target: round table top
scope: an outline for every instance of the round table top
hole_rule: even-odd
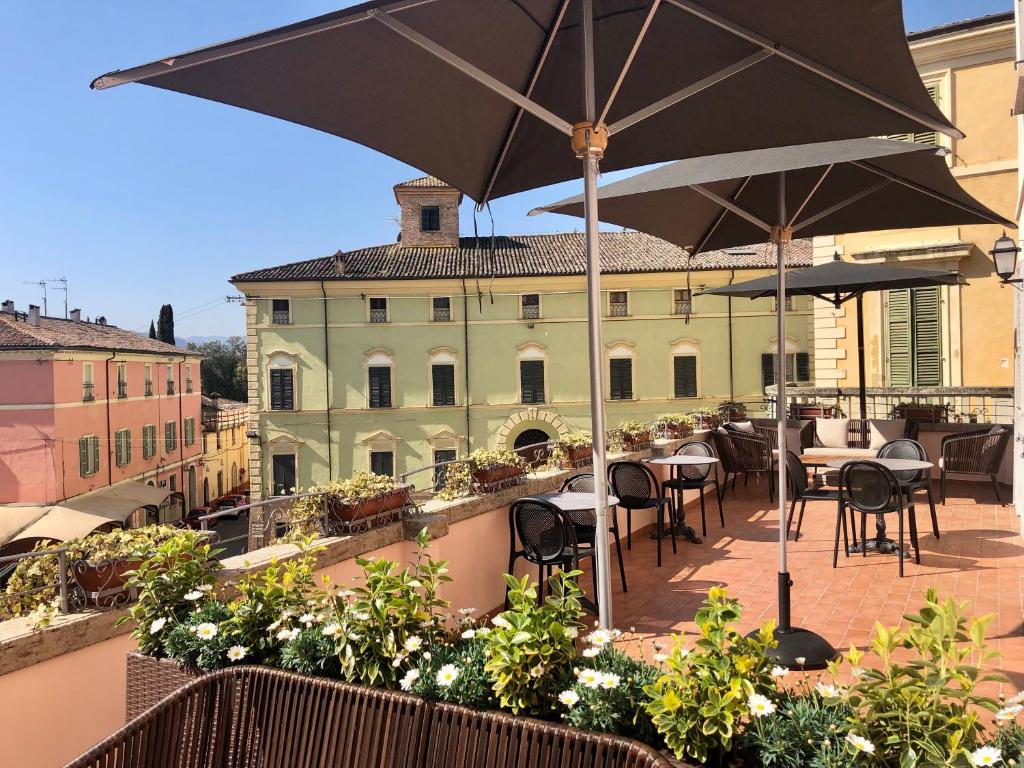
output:
[[[574,511],[595,510],[597,502],[596,494],[591,492],[548,492],[533,495],[529,497],[546,501],[566,512]],[[608,506],[616,505],[619,501],[618,497],[608,494]]]
[[[692,466],[697,465],[699,466],[718,463],[719,459],[712,456],[688,455],[673,455],[669,456],[651,457],[644,460],[648,463],[666,465],[684,466],[688,465]]]
[[[934,467],[933,463],[926,461],[909,459],[889,458],[876,458],[867,457],[860,459],[854,458],[840,459],[828,462],[826,466],[836,469],[841,469],[845,464],[857,461],[870,461],[884,466],[891,471],[911,471],[928,469]]]

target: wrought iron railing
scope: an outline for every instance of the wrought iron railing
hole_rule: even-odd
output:
[[[386,309],[371,308],[370,313],[370,323],[386,323],[388,322]]]
[[[524,319],[535,320],[540,318],[540,309],[539,305],[536,304],[532,305],[522,305],[522,318]]]
[[[433,322],[449,322],[451,319],[451,311],[450,307],[433,307]]]
[[[119,399],[124,399],[128,397],[128,387],[126,381],[117,381],[117,395]]]
[[[166,394],[172,397],[175,393],[175,383],[171,380],[167,381]]]
[[[83,383],[83,393],[82,398],[83,402],[92,402],[95,398],[94,383]]]

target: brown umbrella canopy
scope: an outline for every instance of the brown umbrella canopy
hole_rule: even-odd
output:
[[[580,164],[568,147],[569,124],[585,120],[579,0],[377,0],[298,23],[99,77],[92,85],[99,89],[133,81],[222,102],[295,122],[367,145],[445,180],[478,202],[580,176]],[[842,138],[930,130],[959,135],[929,98],[914,67],[904,35],[900,0],[756,0],[594,0],[596,105],[612,135],[601,167],[612,170],[681,158]],[[551,126],[468,74],[478,70],[551,112]],[[436,44],[470,65],[460,69],[428,49]],[[662,100],[663,109],[645,120],[643,110]]]

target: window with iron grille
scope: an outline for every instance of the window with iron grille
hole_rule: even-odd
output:
[[[785,307],[784,311],[789,312],[794,310],[793,296],[787,295],[785,298]],[[773,304],[772,313],[777,312],[778,308],[778,302],[777,297],[773,297]]]
[[[673,358],[674,392],[674,398],[694,398],[698,396],[697,377],[697,358],[693,355],[678,355]]]
[[[152,367],[152,364],[146,364],[144,370],[144,395],[150,398],[153,394]]]
[[[373,474],[394,477],[394,453],[391,451],[371,451],[370,456],[370,469]]]
[[[421,206],[420,210],[421,216],[421,231],[428,232],[433,232],[440,231],[441,227],[440,222],[440,210],[439,206]]]
[[[437,406],[455,406],[455,366],[451,364],[435,364],[431,366],[432,380],[432,405]]]
[[[115,432],[115,462],[118,467],[122,467],[131,463],[131,432],[127,429],[122,429]]]
[[[388,323],[388,302],[386,298],[380,297],[373,297],[369,299],[370,319],[370,323]]]
[[[272,324],[290,324],[290,300],[286,299],[272,299]]]
[[[540,299],[539,294],[525,294],[521,295],[521,315],[523,319],[539,319],[540,315]]]
[[[165,433],[164,437],[166,453],[171,453],[177,450],[178,438],[177,422],[171,421],[165,423]]]
[[[674,289],[673,313],[679,315],[692,314],[692,291],[689,289]]]
[[[99,471],[100,462],[99,439],[97,435],[89,435],[81,437],[79,443],[80,465],[80,476],[85,477],[95,474]]]
[[[370,408],[392,408],[391,368],[388,366],[370,366],[368,370],[368,404]]]
[[[175,393],[174,365],[166,365],[167,383],[167,395],[174,395]]]
[[[293,380],[294,372],[290,369],[270,369],[270,404],[271,410],[294,410],[294,391]]]
[[[183,424],[184,438],[184,443],[187,447],[195,444],[195,422],[194,417],[186,417]]]
[[[432,297],[432,320],[435,322],[447,322],[451,320],[451,301],[450,297]]]
[[[610,383],[609,392],[611,400],[628,400],[633,398],[632,379],[632,358],[612,358],[610,362]]]
[[[125,363],[119,363],[117,366],[117,394],[119,399],[124,399],[128,397],[127,372],[127,368]]]
[[[536,404],[545,402],[545,365],[543,360],[523,360],[519,362],[520,370],[521,404]]]
[[[157,440],[156,437],[156,425],[151,424],[143,426],[143,459],[151,459],[156,453]]]
[[[610,294],[610,316],[615,317],[625,317],[629,315],[628,306],[628,292],[624,291],[612,291]]]
[[[433,464],[442,464],[445,462],[453,462],[456,458],[456,451],[452,449],[439,449],[434,451],[433,456]],[[444,486],[447,479],[448,465],[446,464],[434,468],[434,490],[439,492]]]

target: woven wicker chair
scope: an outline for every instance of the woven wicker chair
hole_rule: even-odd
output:
[[[920,556],[914,507],[905,505],[905,493],[898,478],[890,470],[874,461],[860,460],[845,463],[840,471],[840,505],[846,505],[861,515],[862,556],[867,555],[866,520],[869,514],[877,516],[896,512],[898,519],[898,544],[900,552],[904,552],[904,513],[908,516],[911,542],[915,552],[915,562],[920,565]],[[901,554],[897,556],[900,577],[904,577],[904,558]],[[834,567],[837,560],[838,540],[838,522],[834,557]]]
[[[769,499],[770,503],[774,501],[775,484],[772,439],[768,430],[757,431],[753,433],[734,430],[719,430],[712,433],[716,450],[721,460],[724,476],[720,495],[723,499],[728,488],[730,476],[732,477],[732,487],[734,491],[737,477],[742,474],[746,480],[749,474],[765,474],[767,478]]]
[[[940,477],[940,499],[943,504],[946,499],[946,476],[948,472],[964,474],[986,475],[990,478],[998,504],[1004,505],[999,488],[997,474],[1008,444],[1012,436],[1012,431],[1005,427],[997,426],[989,430],[945,436],[941,441]]]
[[[577,540],[581,545],[595,546],[596,514],[594,510],[573,510],[567,512],[575,527]],[[618,525],[617,507],[609,509],[609,530],[613,535],[615,544],[621,583],[623,592],[628,592]],[[559,492],[573,492],[594,493],[594,479],[592,473],[579,473],[564,481]]]
[[[657,567],[662,565],[662,542],[665,525],[664,512],[667,507],[669,511],[669,526],[673,554],[677,552],[675,533],[676,516],[673,501],[670,497],[665,495],[652,471],[642,463],[633,461],[624,461],[611,464],[608,469],[610,486],[613,494],[619,498],[618,505],[627,511],[627,547],[631,549],[631,516],[633,510],[656,509]]]
[[[940,535],[935,504],[931,486],[931,470],[917,470],[915,471],[897,471],[893,473],[908,495],[909,504],[913,506],[913,496],[916,490],[926,490],[929,506],[933,535],[939,540]],[[892,458],[928,461],[927,453],[922,445],[915,440],[906,438],[889,441],[878,450],[878,458]]]
[[[362,687],[260,667],[236,667],[206,674],[166,698],[73,762],[67,768],[338,768],[511,768],[522,765],[543,765],[570,768],[668,768],[671,764],[665,757],[639,742],[494,712],[483,712],[445,704],[436,704],[402,693]]]

